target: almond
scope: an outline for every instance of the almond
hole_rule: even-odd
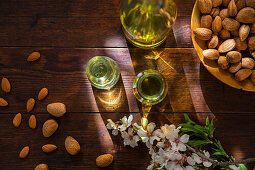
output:
[[[249,25],[242,25],[239,30],[239,36],[241,41],[243,41],[248,37],[250,30],[250,29]]]
[[[236,63],[240,61],[242,57],[242,54],[240,52],[236,51],[232,51],[228,52],[226,56],[229,63]]]
[[[63,116],[66,112],[66,108],[65,104],[61,103],[50,103],[52,104],[48,104],[47,107],[47,111],[52,115],[56,117],[60,117]]]
[[[206,49],[208,50],[204,50],[202,53],[204,57],[210,60],[217,60],[219,57],[220,56],[218,50],[214,49]]]
[[[213,19],[212,18],[210,15],[203,15],[201,18],[201,28],[206,28],[211,29]]]
[[[19,127],[21,123],[22,117],[21,113],[17,113],[19,114],[16,114],[13,120],[13,123],[14,127]]]
[[[58,123],[53,119],[49,119],[51,120],[47,120],[43,125],[42,132],[44,137],[49,137],[54,134],[58,127]]]
[[[254,50],[255,48],[255,36],[253,36],[248,39],[248,44],[249,50]]]
[[[221,5],[222,4],[222,0],[212,0],[212,5],[213,7],[217,7]]]
[[[11,86],[9,80],[7,78],[3,77],[2,80],[1,87],[2,85],[2,90],[7,93],[9,93],[11,90]]]
[[[242,81],[246,79],[252,74],[252,70],[248,69],[242,69],[238,71],[235,75],[236,80],[238,81]]]
[[[234,30],[236,31],[231,31],[231,34],[235,37],[239,37],[239,33],[238,30]]]
[[[48,152],[52,152],[57,149],[57,146],[52,144],[45,144],[47,145],[43,145],[42,148],[43,152],[50,153]]]
[[[237,0],[236,2],[236,6],[238,11],[243,8],[245,7],[245,3],[247,3],[245,1],[247,0]]]
[[[220,56],[218,60],[218,65],[224,70],[228,68],[229,64],[226,57],[224,56]]]
[[[48,89],[46,88],[42,88],[39,93],[38,96],[38,100],[43,100],[48,94]]]
[[[105,154],[98,156],[96,159],[96,165],[99,167],[106,167],[110,165],[113,161],[113,156],[110,154]]]
[[[27,104],[27,112],[29,112],[33,110],[35,104],[35,100],[33,98],[29,98],[31,99],[28,99]]]
[[[219,34],[219,36],[223,39],[229,39],[231,36],[230,32],[228,30],[224,29],[222,29]]]
[[[252,7],[255,8],[255,1],[253,0],[246,0],[246,6]]]
[[[234,39],[230,39],[226,40],[219,46],[218,51],[221,53],[225,53],[234,49],[236,45],[236,43]]]
[[[215,8],[213,8],[210,13],[210,15],[214,18],[219,15],[220,11],[219,7]]]
[[[251,7],[246,7],[242,9],[238,12],[238,13],[236,17],[236,20],[243,23],[251,23],[255,22],[255,10]]]
[[[204,28],[196,28],[193,32],[196,37],[202,40],[209,40],[210,39],[212,35],[212,31],[210,29]]]
[[[30,128],[35,129],[36,128],[36,124],[37,124],[35,115],[31,115],[29,119],[29,126]]]
[[[255,85],[255,70],[252,70],[251,78],[251,82]]]
[[[241,69],[242,64],[240,63],[242,62],[237,62],[239,63],[235,63],[230,66],[229,71],[230,73],[234,73]]]
[[[230,1],[231,0],[222,0],[223,2],[222,1],[223,6],[227,7]]]
[[[239,26],[240,28],[240,23],[237,21],[231,18],[226,18],[222,21],[222,25],[224,28],[225,29],[229,31],[234,31],[238,30]]]
[[[210,0],[200,0],[196,1],[198,2],[198,7],[201,13],[204,14],[209,14],[211,12],[212,8],[212,1]]]
[[[250,26],[250,31],[251,33],[255,33],[255,23],[252,23]]]
[[[253,58],[255,58],[255,51],[250,50],[250,53]]]
[[[0,97],[0,106],[7,106],[8,105],[7,101]]]
[[[244,68],[253,69],[255,65],[255,61],[251,58],[245,57],[247,58],[242,58],[242,67]]]
[[[34,170],[49,170],[48,165],[46,164],[40,164],[36,166]]]
[[[219,16],[220,16],[222,21],[226,18],[230,17],[229,16],[228,11],[228,9],[222,9],[219,14]]]
[[[27,61],[31,62],[34,61],[38,60],[40,57],[40,53],[38,52],[34,52],[32,53],[28,56]]]
[[[233,17],[234,15],[235,17],[238,11],[234,0],[231,0],[228,6],[228,11],[229,15]]]
[[[236,45],[235,49],[236,47],[237,51],[242,51],[246,50],[248,46],[247,45],[246,39],[245,41],[241,41],[240,38],[235,38]]]
[[[19,157],[22,158],[26,158],[28,156],[29,152],[29,146],[27,146],[23,148],[20,152]]]
[[[222,28],[222,22],[220,17],[218,16],[216,16],[212,24],[212,29],[214,32],[216,34],[220,32]]]
[[[75,155],[79,153],[80,149],[80,145],[73,137],[69,136],[67,136],[65,140],[65,147],[68,153],[72,155]]]
[[[208,48],[216,48],[218,44],[219,40],[217,35],[213,35],[212,37],[208,42]]]

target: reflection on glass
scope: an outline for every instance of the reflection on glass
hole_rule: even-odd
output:
[[[118,82],[120,74],[119,68],[116,62],[110,58],[109,57],[101,56],[96,56],[89,60],[89,61],[86,66],[86,73],[89,80],[92,85],[97,88],[102,89],[109,89],[111,88]]]
[[[176,18],[177,14],[176,4],[175,4],[174,0],[122,0],[120,15],[121,21],[123,27],[124,33],[127,39],[136,46],[141,47],[155,47],[161,44],[166,38],[169,34],[172,26]]]

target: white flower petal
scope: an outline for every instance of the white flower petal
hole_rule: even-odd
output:
[[[209,158],[210,157],[210,153],[209,152],[204,150],[203,152],[205,153],[203,154]]]
[[[131,123],[133,119],[133,115],[131,115],[127,118],[129,119],[127,120],[129,124]]]
[[[177,147],[178,147],[178,150],[181,151],[186,151],[186,146],[181,142],[180,142]]]
[[[191,166],[187,166],[183,169],[188,170],[196,170]]]
[[[147,132],[143,129],[139,129],[137,133],[140,137],[147,137]]]
[[[127,122],[127,117],[125,116],[121,119],[123,123],[126,122]]]
[[[148,124],[147,127],[147,131],[150,133],[152,133],[154,129],[156,126],[156,124],[152,122]]]
[[[112,133],[114,136],[118,135],[118,129],[114,129],[112,132]]]
[[[139,136],[135,135],[133,138],[134,141],[138,142],[140,140]]]
[[[203,164],[205,167],[209,167],[213,164],[210,162],[203,162]]]
[[[202,160],[197,154],[193,153],[192,156],[195,162],[199,164],[202,163]]]
[[[233,170],[240,170],[240,167],[238,167],[234,165],[230,165],[229,168],[231,168]]]
[[[129,135],[133,135],[133,129],[132,128],[128,128],[128,133]]]
[[[183,143],[187,143],[189,140],[189,135],[185,134],[182,136],[181,135],[180,141]]]
[[[190,157],[187,157],[187,160],[188,164],[193,166],[193,164],[194,166],[196,162]]]
[[[157,129],[151,134],[154,136],[158,136],[160,138],[164,138],[165,137],[163,131],[161,129]]]
[[[153,170],[154,166],[154,163],[150,164],[147,168],[147,170]]]

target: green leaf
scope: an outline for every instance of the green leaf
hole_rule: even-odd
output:
[[[214,152],[213,155],[218,156],[225,156],[224,153],[220,152]]]
[[[192,121],[189,117],[187,113],[185,113],[184,116],[185,121],[188,123],[188,122],[192,124],[196,124],[196,123]]]
[[[239,164],[240,170],[248,170],[246,166],[243,164]]]
[[[208,117],[206,117],[206,126],[209,127],[210,126],[210,122]]]
[[[211,143],[211,141],[205,140],[191,140],[187,143],[192,146],[197,146],[197,147]]]

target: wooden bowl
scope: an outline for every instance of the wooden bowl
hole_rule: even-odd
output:
[[[235,88],[245,90],[243,91],[248,91],[255,92],[255,87],[249,79],[245,80],[241,82],[235,80],[234,75],[226,70],[224,70],[218,67],[217,60],[215,61],[209,60],[204,58],[203,54],[202,56],[202,51],[206,49],[207,49],[206,41],[199,40],[198,37],[197,39],[193,33],[193,30],[200,27],[201,15],[196,1],[192,12],[191,23],[191,27],[192,41],[195,49],[201,61],[208,71],[219,80],[228,85]]]

